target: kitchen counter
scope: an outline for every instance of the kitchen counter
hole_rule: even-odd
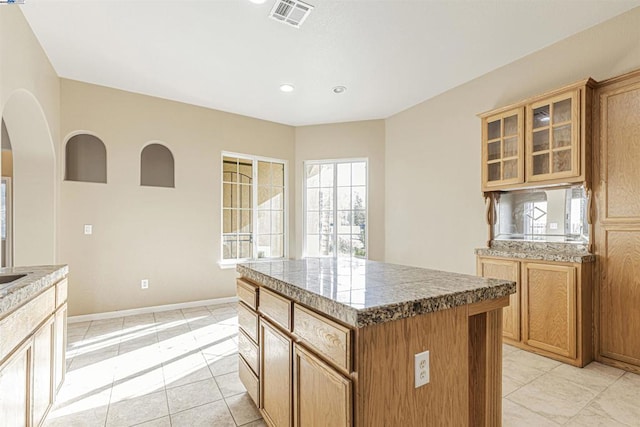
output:
[[[515,292],[516,288],[514,282],[440,271],[365,260],[339,260],[324,258],[309,258],[301,260],[290,260],[239,264],[236,269],[240,274],[292,299],[354,327],[371,325],[503,297]]]
[[[0,284],[0,318],[4,317],[9,312],[29,301],[44,290],[52,286],[63,278],[67,276],[68,272],[68,266],[64,265],[47,265],[43,266],[15,267],[0,268],[0,275],[19,274],[26,274],[26,276],[10,283]]]
[[[476,255],[488,257],[515,258],[517,259],[575,263],[589,263],[595,261],[595,255],[588,252],[586,245],[582,244],[566,243],[544,242],[512,241],[499,241],[493,240],[490,248],[477,248],[475,251]]]

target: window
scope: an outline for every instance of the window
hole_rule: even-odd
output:
[[[308,257],[346,257],[367,258],[367,160],[334,160],[332,161],[313,161],[305,162],[305,244],[304,254]]]
[[[92,135],[86,134],[79,134],[70,138],[66,145],[66,153],[65,164],[66,166],[65,179],[69,181],[77,181],[103,183],[107,183],[106,156],[106,148],[103,142],[98,138]]]
[[[232,261],[265,258],[284,258],[286,251],[286,210],[285,189],[286,161],[225,153],[223,153],[222,181],[223,185],[222,218],[222,261]]]
[[[174,188],[174,158],[170,150],[163,145],[156,143],[145,146],[141,153],[141,165],[140,186],[146,186],[165,187]]]

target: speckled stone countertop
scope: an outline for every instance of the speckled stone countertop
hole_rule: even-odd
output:
[[[588,252],[586,244],[543,242],[509,241],[493,240],[490,248],[479,248],[475,250],[476,255],[498,257],[561,262],[580,263],[587,263],[595,261],[595,255]]]
[[[309,258],[300,260],[291,260],[238,264],[237,271],[243,276],[294,300],[354,327],[361,327],[502,297],[515,292],[516,288],[514,282],[378,262],[365,260],[339,260],[323,258]]]
[[[15,274],[27,274],[25,277],[6,284],[0,284],[0,318],[27,302],[44,290],[50,287],[63,278],[68,275],[68,265],[49,265],[47,266],[16,267],[0,268],[0,275]]]

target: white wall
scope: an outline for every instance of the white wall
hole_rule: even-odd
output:
[[[235,269],[221,270],[217,263],[220,259],[221,211],[221,151],[229,151],[285,159],[292,168],[294,159],[294,129],[288,126],[79,82],[62,79],[61,115],[63,142],[79,131],[91,132],[105,143],[107,151],[107,184],[65,181],[61,185],[61,213],[60,260],[70,266],[69,312],[74,315],[235,296]],[[175,163],[175,188],[140,186],[140,152],[151,141],[162,143],[172,151]],[[294,178],[291,169],[289,175],[291,218],[295,216]],[[93,234],[89,236],[83,234],[83,224],[93,224]],[[141,290],[139,281],[144,278],[149,279],[149,289]],[[291,253],[296,253],[290,221]]]
[[[601,80],[640,68],[640,7],[627,13],[528,56],[398,114],[386,120],[386,228],[385,250],[386,261],[474,274],[475,270],[474,248],[485,246],[487,233],[483,200],[481,194],[480,155],[480,121],[476,114],[521,100],[587,77]]]

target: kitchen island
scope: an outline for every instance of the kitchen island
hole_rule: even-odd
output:
[[[268,424],[276,427],[317,425],[336,426],[501,426],[501,346],[502,310],[515,290],[514,282],[362,260],[311,259],[239,264],[237,270],[241,276],[237,281],[239,331],[240,377]]]

